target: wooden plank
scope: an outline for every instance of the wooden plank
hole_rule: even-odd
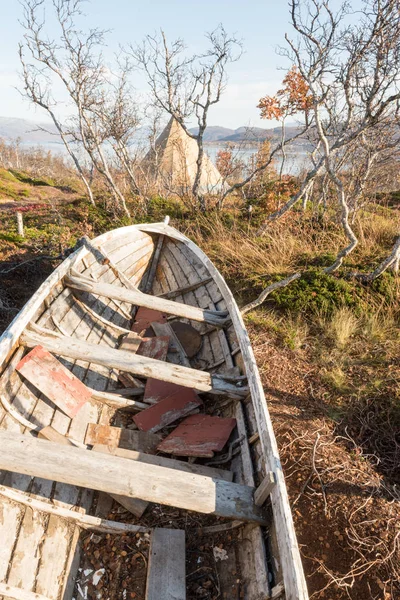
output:
[[[218,311],[211,311],[207,309],[202,309],[188,305],[145,294],[138,290],[130,290],[117,286],[104,283],[91,282],[80,277],[69,275],[65,280],[66,285],[72,289],[82,290],[96,295],[152,309],[196,321],[208,323],[216,326],[223,327],[229,320],[225,313],[218,314]]]
[[[153,310],[145,307],[139,307],[135,317],[135,321],[131,328],[133,332],[140,334],[145,331],[149,329],[150,325],[155,322],[160,323],[167,323],[167,314],[161,312],[157,310]]]
[[[7,573],[10,563],[15,543],[18,536],[18,532],[19,526],[23,517],[23,511],[20,506],[10,502],[2,501],[0,507],[0,581],[5,581]]]
[[[168,335],[170,338],[171,346],[175,349],[179,356],[179,360],[180,364],[189,367],[191,366],[189,359],[185,350],[180,341],[176,335],[170,323],[161,324],[159,323],[152,323],[151,326],[156,335]]]
[[[180,386],[174,386],[172,391],[168,385],[168,390],[161,399],[158,399],[157,403],[135,415],[133,418],[134,423],[143,431],[155,433],[156,432],[186,415],[196,408],[202,405],[202,402],[194,390]]]
[[[158,336],[150,338],[144,338],[137,352],[141,356],[151,358],[160,361],[165,361],[167,357],[170,340],[170,336]]]
[[[113,448],[123,448],[129,450],[134,450],[139,452],[154,453],[157,445],[160,441],[160,436],[147,432],[128,429],[124,429],[101,424],[88,423],[85,439],[85,443],[89,445],[95,445],[100,444],[109,446]]]
[[[38,345],[30,352],[17,364],[16,369],[29,381],[66,414],[72,419],[82,407],[91,398],[91,393],[84,384],[67,369],[54,357],[42,347]]]
[[[222,418],[217,416],[203,415],[193,415],[188,417],[168,436],[158,446],[158,450],[180,456],[214,457],[214,452],[222,450],[236,425],[236,419],[232,418]]]
[[[148,506],[148,502],[142,500],[137,498],[131,498],[124,496],[116,494],[109,494],[113,499],[138,518],[142,517],[143,514]],[[100,452],[104,454],[115,454],[108,446],[104,445],[95,445],[93,448],[94,451]]]
[[[26,506],[35,511],[48,515],[55,515],[59,518],[68,520],[84,529],[94,530],[102,533],[119,534],[148,532],[150,528],[114,521],[112,521],[82,513],[53,503],[48,501],[39,500],[25,493],[15,489],[0,485],[0,496],[20,505]]]
[[[114,456],[104,456],[98,453],[74,447],[64,446],[22,435],[0,431],[0,445],[5,451],[0,454],[0,468],[37,477],[44,477],[52,481],[59,481],[79,486],[172,506],[201,513],[251,522],[266,523],[263,513],[253,502],[253,488],[196,474],[191,474],[154,465],[145,464]]]
[[[129,351],[133,353],[136,353],[143,339],[135,332],[131,331],[124,337],[119,347],[120,351],[121,350]]]
[[[50,596],[49,597],[23,589],[0,582],[0,597],[4,595],[4,598],[10,598],[14,600],[52,600]]]
[[[256,489],[254,495],[254,501],[257,506],[262,506],[265,502],[271,493],[276,481],[274,473],[268,472],[264,478],[261,483]]]
[[[38,433],[38,437],[44,439],[65,445],[73,445],[73,442],[66,437],[50,426],[42,428]]]
[[[186,600],[185,554],[185,533],[183,530],[171,529],[162,529],[156,528],[152,533],[151,538],[147,578],[146,595],[146,600],[159,600],[161,592],[163,600]]]
[[[54,515],[50,515],[40,554],[41,554],[41,559],[37,575],[35,588],[36,592],[49,598],[57,598],[60,590],[60,585],[63,580],[65,566],[68,556],[73,528],[71,524]]]
[[[152,258],[150,269],[148,273],[146,282],[144,288],[144,292],[148,293],[151,291],[155,277],[157,268],[164,240],[164,235],[159,235],[153,257]]]
[[[213,281],[211,277],[201,280],[197,282],[171,291],[158,294],[158,296],[163,298],[172,299],[180,295],[183,295],[188,292],[193,291]]]
[[[46,517],[30,508],[27,508],[24,516],[16,545],[13,554],[10,571],[7,581],[9,585],[29,590],[33,589],[35,582],[40,555],[38,551],[46,530]],[[41,441],[42,444],[49,444],[51,442]]]
[[[133,355],[129,352],[92,344],[69,337],[55,338],[38,334],[32,331],[27,331],[19,338],[22,344],[31,347],[41,343],[47,350],[56,354],[76,359],[84,357],[90,362],[145,377],[153,377],[160,380],[178,384],[195,389],[199,391],[221,394],[231,394],[235,396],[247,396],[247,388],[243,386],[225,382],[222,375],[212,374],[183,366],[166,363],[149,358]]]
[[[232,482],[233,478],[233,472],[199,464],[186,462],[157,455],[147,454],[143,452],[139,452],[97,444],[92,448],[101,452],[103,448],[107,448],[109,453],[114,455],[133,460],[139,461],[143,463],[158,465],[159,466],[189,473],[193,473],[227,481]]]

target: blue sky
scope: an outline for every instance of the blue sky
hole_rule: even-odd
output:
[[[279,68],[287,65],[284,59],[276,54],[276,46],[284,43],[284,33],[290,30],[287,0],[148,0],[92,0],[85,3],[86,26],[110,29],[106,57],[110,60],[120,44],[139,42],[147,33],[153,33],[162,26],[169,38],[183,37],[191,51],[200,51],[204,43],[204,33],[215,28],[219,23],[223,23],[227,31],[236,33],[243,41],[244,53],[239,62],[229,65],[229,83],[224,97],[210,114],[209,124],[235,128],[244,125],[269,126],[266,122],[260,120],[256,106],[261,96],[276,91],[284,74]],[[0,0],[3,17],[0,22],[0,116],[28,118],[37,121],[43,120],[43,113],[32,108],[14,88],[21,83],[18,76],[19,66],[17,48],[23,32],[18,20],[22,14],[18,0]],[[140,91],[144,92],[144,83],[139,77],[136,85]]]

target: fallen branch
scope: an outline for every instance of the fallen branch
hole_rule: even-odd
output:
[[[278,289],[285,287],[294,281],[300,278],[302,274],[298,272],[282,280],[275,282],[271,284],[266,288],[262,291],[258,298],[244,306],[241,310],[241,314],[245,314],[250,311],[261,305],[272,292]]]

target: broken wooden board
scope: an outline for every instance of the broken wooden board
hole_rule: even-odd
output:
[[[135,321],[131,328],[133,332],[140,333],[149,329],[152,322],[165,323],[167,322],[167,314],[159,311],[143,307],[139,307],[139,308],[136,314]]]
[[[167,356],[170,340],[169,336],[158,336],[154,337],[144,338],[143,339],[137,351],[139,355],[158,360],[165,361]]]
[[[152,464],[180,471],[202,475],[216,479],[222,479],[231,482],[233,481],[233,473],[226,470],[199,464],[186,462],[182,460],[178,460],[156,455],[148,454],[120,448],[116,448],[98,444],[93,447],[93,450],[106,452],[106,450],[113,455],[122,457],[148,464]]]
[[[266,524],[266,517],[263,511],[253,503],[254,488],[213,478],[138,462],[127,459],[70,446],[66,446],[24,435],[0,430],[0,447],[5,450],[0,453],[0,469],[78,486],[140,499],[184,509],[233,519]]]
[[[162,597],[163,600],[186,600],[185,552],[185,531],[176,529],[163,529],[157,528],[152,531],[150,546],[147,576],[146,595],[146,600],[158,600]]]
[[[136,332],[132,331],[125,336],[124,336],[122,341],[118,349],[129,351],[135,353],[137,352],[142,342],[142,339]]]
[[[135,451],[149,453],[154,453],[157,445],[160,441],[160,436],[141,431],[126,429],[99,424],[89,423],[86,432],[85,443],[89,445],[95,445],[99,444],[109,446],[112,448],[122,448]]]
[[[118,379],[121,384],[126,388],[136,388],[140,389],[144,388],[144,384],[139,380],[129,373],[120,372],[118,375]]]
[[[143,515],[148,505],[148,502],[137,498],[131,498],[129,497],[111,493],[110,496],[117,502],[127,510],[139,518]],[[105,445],[94,445],[93,450],[105,454],[113,454],[117,455],[116,450]]]
[[[16,369],[32,384],[68,416],[72,419],[87,401],[91,399],[92,393],[86,386],[51,354],[41,346],[39,345],[32,350],[17,364]]]
[[[44,439],[65,445],[75,445],[68,438],[60,433],[51,426],[46,426],[38,432],[38,437]]]
[[[168,436],[156,448],[163,452],[181,456],[213,457],[215,452],[222,450],[229,438],[236,424],[236,419],[232,418],[224,418],[207,415],[193,415],[188,417]]]
[[[172,321],[171,326],[175,334],[186,353],[189,358],[193,357],[200,351],[202,344],[203,339],[199,332],[191,325],[187,323],[180,321]]]
[[[143,431],[155,433],[164,427],[183,417],[202,404],[201,400],[194,390],[186,387],[176,385],[171,388],[171,386],[163,393],[163,397],[157,401],[157,403],[135,415],[133,419],[136,425]]]

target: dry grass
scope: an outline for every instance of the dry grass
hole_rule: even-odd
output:
[[[342,349],[348,344],[350,340],[356,333],[359,327],[359,320],[349,308],[344,307],[335,311],[327,325],[327,334],[337,348]]]

